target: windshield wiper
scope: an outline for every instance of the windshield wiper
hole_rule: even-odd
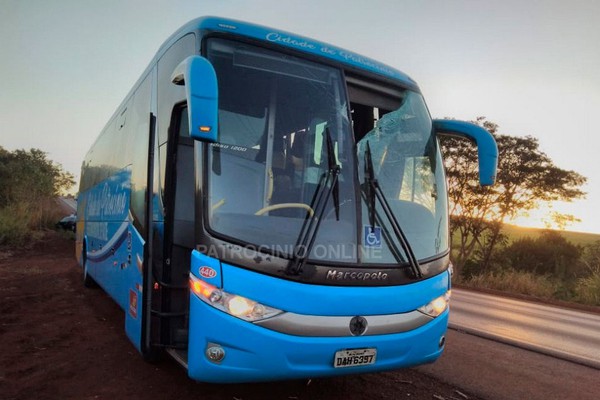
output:
[[[333,143],[328,126],[324,131],[326,142],[326,152],[328,164],[328,170],[320,178],[319,183],[311,201],[310,206],[314,212],[311,217],[308,213],[303,224],[294,249],[293,257],[288,266],[286,272],[291,275],[296,275],[300,274],[305,263],[312,250],[329,198],[333,195],[334,206],[336,218],[339,222],[339,193],[338,178],[340,171],[340,167],[337,163]]]
[[[422,272],[413,251],[392,210],[375,176],[370,146],[368,141],[366,142],[364,171],[365,179],[365,186],[364,188],[369,215],[369,223],[374,230],[376,213],[375,205],[376,199],[379,201],[396,237],[407,257],[412,272],[416,279],[422,278]]]

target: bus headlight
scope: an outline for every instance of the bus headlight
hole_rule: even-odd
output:
[[[212,306],[231,315],[244,320],[252,322],[272,317],[283,312],[282,310],[267,306],[247,298],[241,296],[228,293],[211,285],[204,281],[190,275],[190,286],[192,291],[199,299]]]
[[[433,300],[427,304],[423,306],[418,308],[418,311],[435,318],[444,312],[448,307],[449,302],[451,294],[451,291],[447,291],[445,294]]]

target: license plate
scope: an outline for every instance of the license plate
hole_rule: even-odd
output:
[[[365,349],[342,350],[335,352],[334,363],[334,368],[342,368],[359,366],[370,365],[375,363],[376,359],[376,348],[367,348]]]

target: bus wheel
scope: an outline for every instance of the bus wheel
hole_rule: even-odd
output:
[[[88,269],[88,264],[87,259],[85,255],[85,244],[84,244],[83,265],[83,285],[88,288],[92,288],[97,287],[97,283],[94,280],[89,274]]]
[[[88,264],[89,263],[85,262],[83,270],[83,282],[84,286],[88,288],[92,288],[97,286],[96,282],[93,279],[88,273]]]

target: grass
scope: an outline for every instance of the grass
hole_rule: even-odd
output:
[[[0,244],[13,245],[18,245],[24,242],[29,232],[30,218],[29,207],[25,205],[13,205],[0,209]]]
[[[45,229],[50,229],[54,228],[54,224],[64,215],[57,206],[55,199],[51,198],[32,203],[23,202],[9,205],[0,209],[0,245],[11,246],[21,246],[34,239],[36,233]]]
[[[517,226],[516,225],[504,224],[502,232],[507,235],[510,242],[526,237],[530,237],[534,239],[540,235],[546,229],[538,228],[533,228]],[[560,234],[566,239],[576,245],[585,246],[600,240],[600,234],[570,231],[559,231]]]
[[[492,271],[470,277],[460,283],[468,287],[491,289],[518,294],[522,294],[547,299],[555,298],[557,293],[560,292],[560,283],[548,275],[538,275],[528,272],[511,270]]]
[[[600,269],[594,271],[591,275],[579,279],[575,287],[576,296],[576,300],[581,303],[585,304],[596,305],[600,305]]]
[[[586,277],[577,280],[573,282],[567,282],[559,280],[549,275],[538,275],[528,272],[512,270],[494,271],[488,272],[473,276],[467,279],[463,279],[458,282],[462,285],[473,288],[486,289],[491,289],[516,294],[520,294],[543,299],[550,299],[574,302],[595,306],[600,306],[600,271],[597,271]]]
[[[527,295],[545,299],[561,300],[596,306],[600,306],[600,268],[596,268],[585,274],[577,274],[573,277],[563,280],[549,274],[542,275],[526,271],[519,271],[512,269],[504,269],[500,266],[495,266],[496,270],[484,272],[468,277],[456,277],[457,283],[474,288],[492,289],[511,293]],[[522,227],[514,225],[505,224],[502,231],[508,238],[509,243],[525,238],[536,239],[545,229]],[[566,231],[559,231],[560,235],[573,244],[584,247],[600,241],[600,234]]]

